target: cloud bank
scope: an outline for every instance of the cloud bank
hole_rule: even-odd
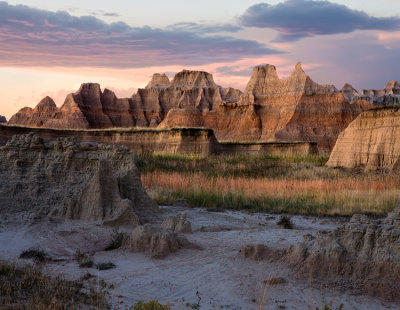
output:
[[[217,35],[218,32],[235,32],[239,30],[238,26],[222,25],[208,25],[189,23],[176,24],[165,29],[146,27],[132,27],[122,22],[107,23],[93,16],[75,17],[64,11],[53,12],[31,8],[23,5],[10,5],[6,2],[0,2],[0,65],[7,66],[88,66],[122,68],[134,68],[170,64],[189,65],[201,65],[211,63],[233,61],[248,57],[256,57],[281,53],[254,40],[242,39],[227,35]]]
[[[278,31],[279,35],[276,41],[295,41],[307,37],[318,35],[323,35],[349,33],[358,30],[379,30],[392,31],[400,29],[400,17],[375,17],[367,15],[365,12],[351,9],[345,6],[327,1],[293,0],[287,0],[274,6],[267,3],[261,3],[250,7],[239,19],[242,25],[247,27],[270,28]]]

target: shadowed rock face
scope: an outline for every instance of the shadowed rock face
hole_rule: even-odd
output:
[[[317,142],[321,150],[330,151],[334,144],[339,133],[361,112],[370,107],[369,102],[357,100],[353,105],[345,98],[352,93],[339,92],[333,85],[320,85],[314,82],[303,71],[299,62],[288,79],[279,79],[275,66],[267,65],[255,67],[244,94],[239,90],[231,88],[223,88],[215,84],[212,75],[206,72],[184,70],[176,74],[172,81],[164,74],[155,73],[145,89],[140,89],[130,98],[118,99],[112,91],[106,89],[102,93],[99,84],[83,84],[77,93],[68,95],[63,106],[59,108],[49,104],[46,110],[42,111],[38,105],[35,109],[24,108],[11,118],[9,124],[55,128],[102,128],[138,126],[143,127],[204,127],[213,129],[218,140],[233,141],[281,141],[292,142],[296,141]]]
[[[398,138],[400,135],[400,111],[396,108],[391,108],[379,108],[367,111],[361,114],[341,133],[331,154],[326,166],[333,167],[345,167],[350,168],[361,167],[367,170],[372,170],[383,169],[400,171],[400,142]]]
[[[0,124],[3,123],[7,123],[7,121],[6,117],[5,117],[1,115],[0,116]]]
[[[376,106],[387,105],[391,105],[400,103],[400,84],[394,80],[390,80],[383,89],[377,90],[368,90],[364,89],[359,93],[353,89],[353,91],[349,91],[351,86],[352,85],[346,84],[342,90],[343,93],[346,97],[351,103],[355,102],[359,100],[367,101]]]
[[[356,287],[369,294],[389,300],[400,300],[400,208],[396,208],[382,223],[370,221],[365,215],[354,215],[348,224],[342,226],[331,232],[319,232],[316,237],[309,235],[305,236],[302,243],[289,249],[285,259],[293,266],[295,270],[306,274],[315,278],[324,280],[328,279],[339,284],[346,283],[342,280],[348,280],[352,287]]]
[[[31,134],[14,136],[6,145],[0,148],[0,173],[2,177],[0,181],[0,212],[3,214],[29,211],[37,217],[43,217],[49,215],[70,219],[77,219],[102,223],[110,225],[127,225],[134,226],[146,220],[157,208],[156,204],[148,197],[141,184],[139,174],[134,163],[133,155],[124,147],[112,146],[94,143],[77,143],[73,138],[60,138],[54,141],[46,142],[38,136]]]

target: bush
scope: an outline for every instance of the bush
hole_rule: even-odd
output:
[[[102,263],[96,264],[96,268],[99,270],[107,270],[111,269],[116,268],[116,265],[115,264],[111,262],[106,262],[108,263]]]
[[[54,310],[71,309],[109,309],[107,299],[111,286],[105,283],[99,284],[95,282],[89,283],[87,287],[84,286],[82,281],[70,281],[60,277],[51,277],[44,274],[39,268],[27,265],[22,267],[7,263],[0,263],[0,309],[50,309]]]
[[[87,254],[78,250],[77,250],[74,256],[75,259],[79,265],[80,268],[89,268],[93,267],[94,264],[92,256],[90,256]]]
[[[167,305],[163,305],[158,302],[159,301],[153,300],[152,301],[146,302],[147,303],[140,301],[134,306],[133,310],[171,310],[171,307]]]
[[[277,225],[283,228],[287,229],[291,229],[293,228],[293,224],[290,217],[286,216],[281,216],[278,222],[277,221]]]
[[[50,258],[48,256],[43,250],[35,248],[31,248],[27,250],[25,250],[20,254],[19,258],[24,259],[33,259],[36,263],[41,262],[41,263],[44,262]]]

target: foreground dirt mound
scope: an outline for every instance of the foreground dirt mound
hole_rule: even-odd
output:
[[[124,245],[123,247],[133,252],[143,252],[150,253],[152,258],[163,258],[171,254],[177,252],[181,248],[198,248],[184,237],[170,231],[152,228],[150,225],[145,225],[136,227],[128,238],[124,241]]]
[[[270,261],[274,261],[282,257],[284,251],[282,250],[271,249],[264,245],[259,244],[257,245],[249,245],[242,247],[239,251],[238,255],[245,258],[251,259],[257,261],[264,261],[262,260]]]
[[[169,216],[162,224],[162,228],[168,230],[172,231],[176,233],[192,233],[192,230],[191,223],[186,219],[187,217],[185,213],[181,213],[176,216]]]
[[[400,141],[398,138],[400,134],[400,112],[398,108],[392,107],[380,108],[367,111],[358,116],[340,135],[328,161],[326,166],[333,167],[341,167],[352,168],[361,167],[367,170],[372,170],[383,169],[400,171]]]
[[[358,288],[363,292],[388,300],[400,301],[400,207],[393,212],[381,223],[375,223],[371,221],[364,215],[354,215],[348,223],[331,232],[319,232],[315,238],[310,235],[305,236],[302,243],[289,249],[285,259],[293,266],[296,271],[301,272],[323,281],[331,281],[339,285],[349,285],[353,288]]]
[[[136,225],[146,220],[157,208],[156,204],[150,199],[142,186],[138,171],[134,163],[134,156],[125,147],[106,145],[94,143],[77,143],[73,138],[60,138],[54,141],[46,142],[38,136],[31,134],[14,136],[6,145],[0,148],[0,212],[3,214],[26,211],[31,212],[34,217],[42,217],[49,215],[70,219],[76,219],[99,222],[112,225]]]

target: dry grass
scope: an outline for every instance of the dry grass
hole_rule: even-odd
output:
[[[152,198],[161,204],[172,204],[175,199],[184,198],[194,207],[213,207],[237,209],[249,209],[261,211],[309,214],[348,215],[358,212],[380,215],[384,214],[395,207],[400,197],[398,186],[400,182],[399,176],[391,175],[364,173],[327,168],[322,165],[326,159],[287,157],[280,159],[275,157],[253,158],[240,158],[224,157],[204,159],[194,157],[180,158],[154,156],[150,160],[151,165],[142,170],[142,181]]]
[[[49,309],[109,309],[107,302],[108,290],[112,288],[103,281],[97,282],[91,282],[85,287],[81,281],[69,281],[59,277],[51,277],[43,274],[39,268],[30,266],[18,267],[16,265],[2,262],[0,265],[0,309],[36,309],[40,310]]]

